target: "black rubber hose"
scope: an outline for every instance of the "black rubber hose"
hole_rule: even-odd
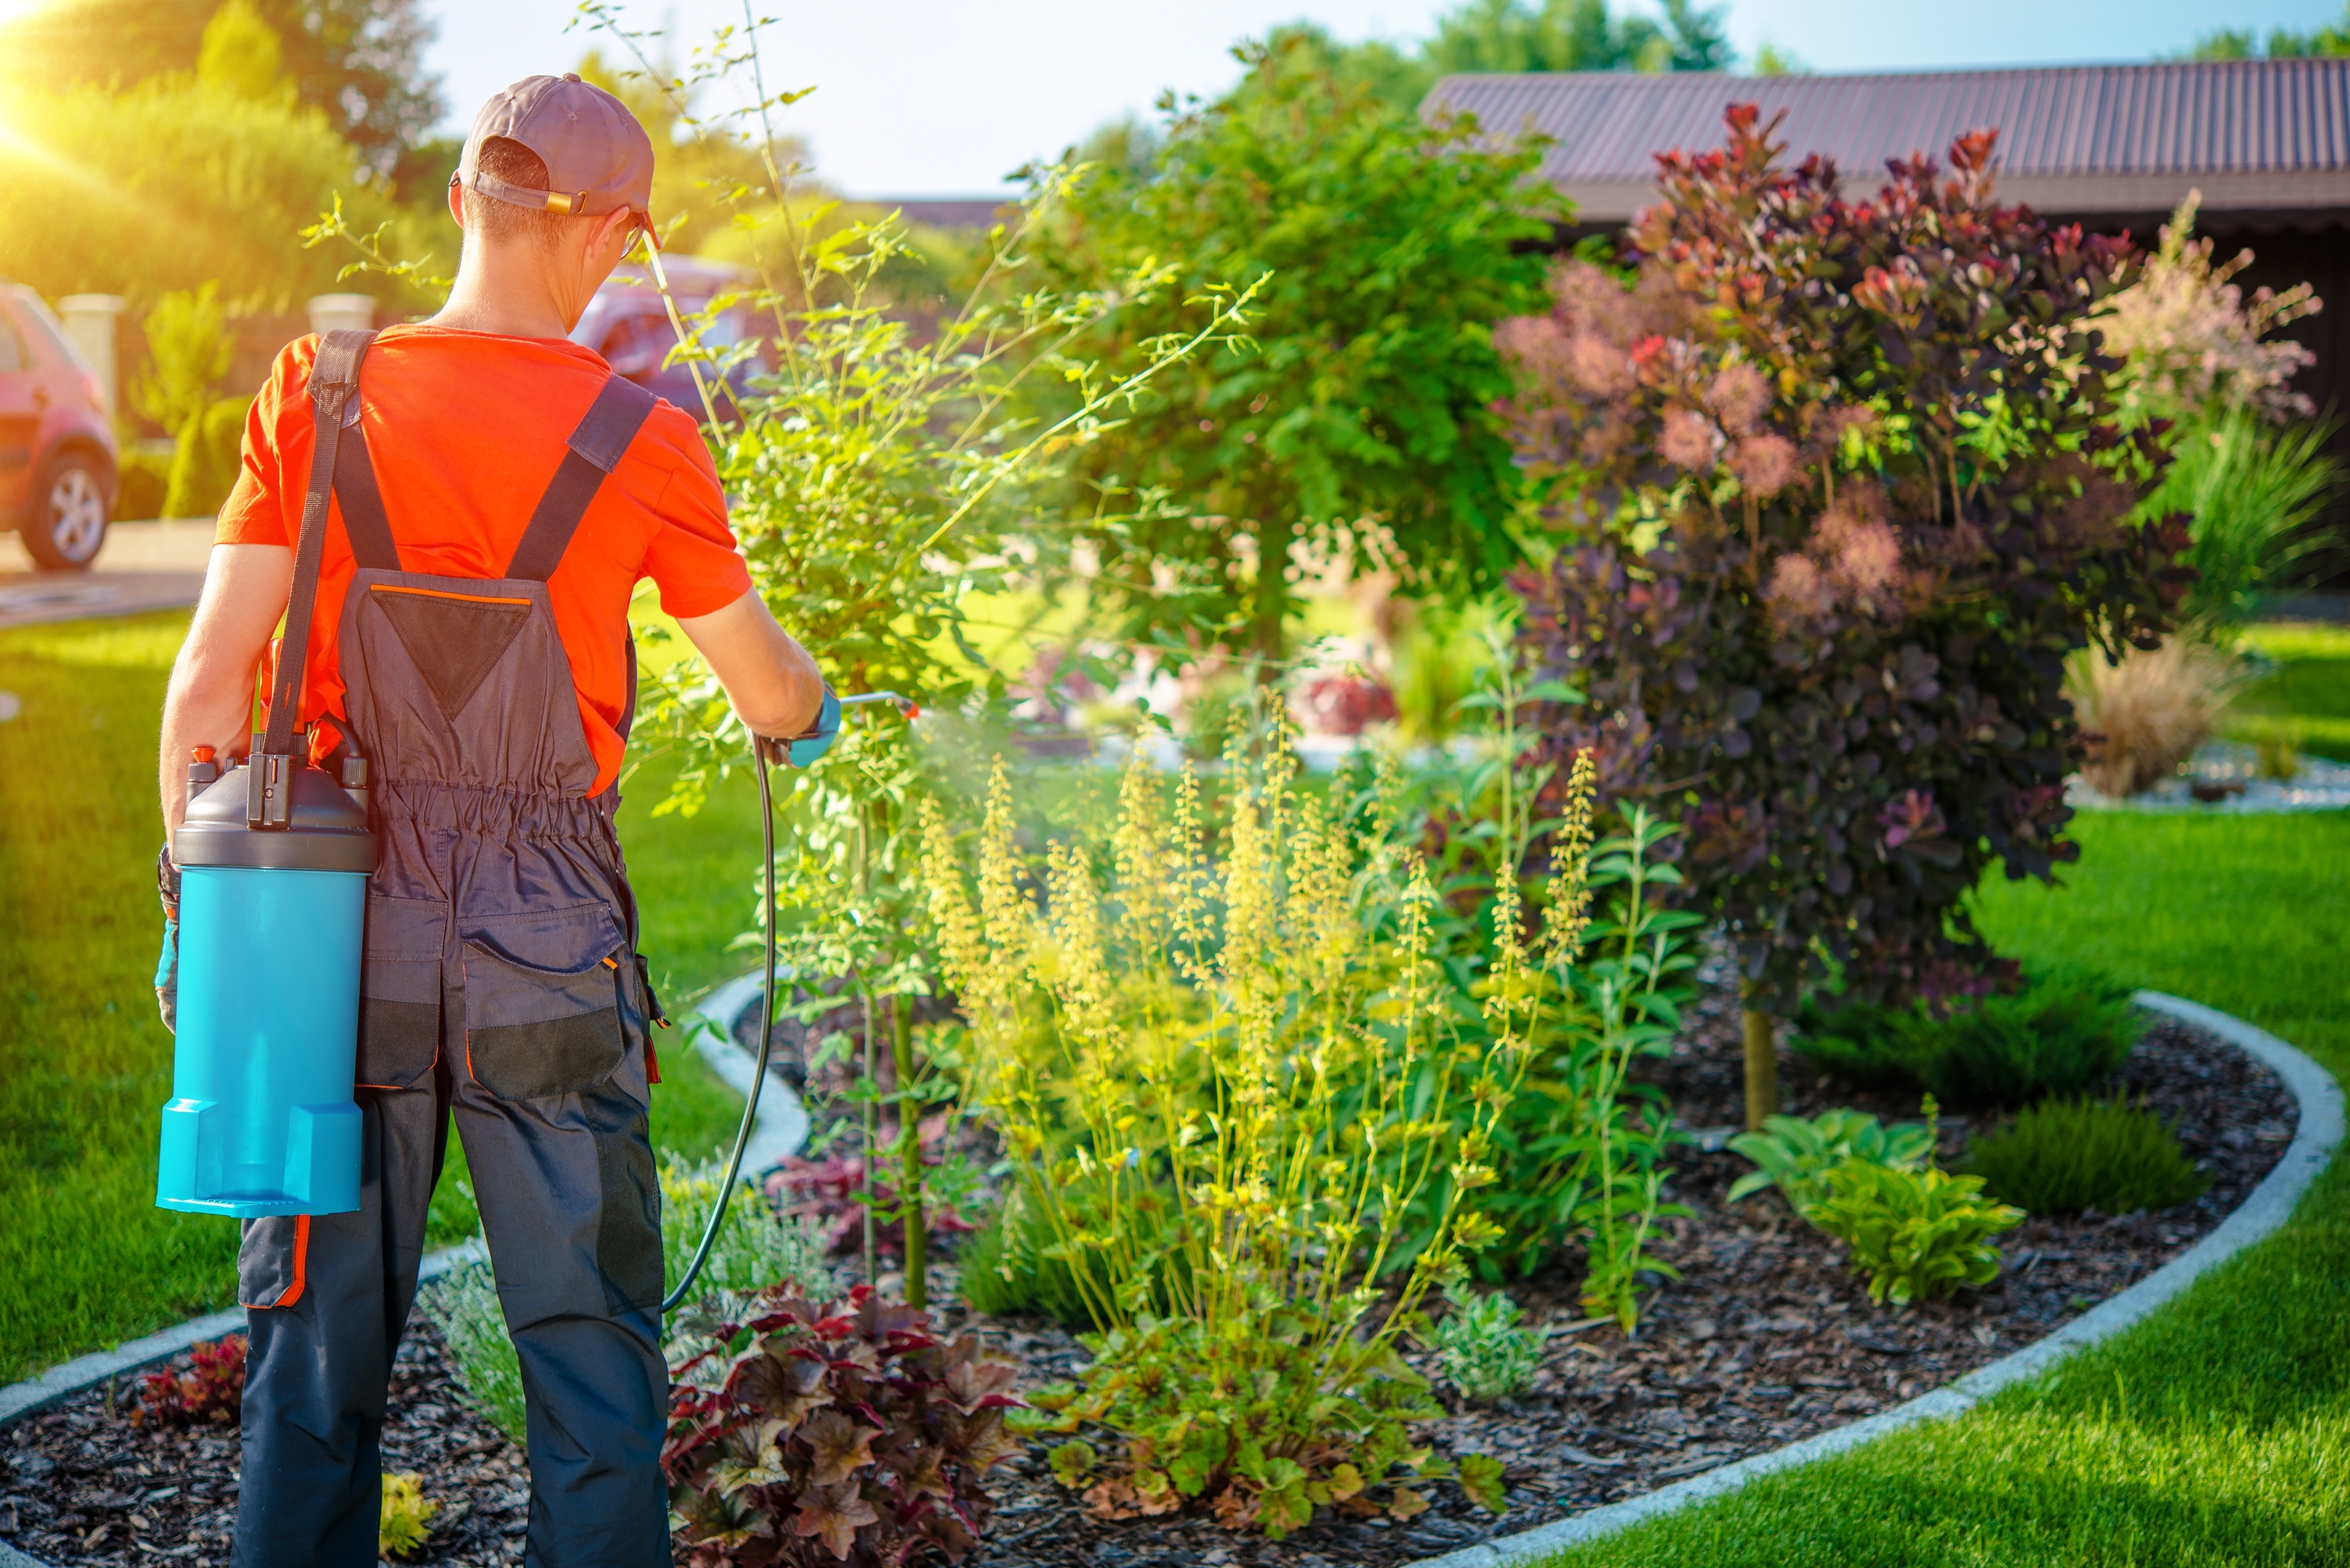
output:
[[[764,892],[765,909],[764,983],[760,1039],[754,1080],[714,1209],[705,1227],[690,1266],[678,1285],[661,1303],[660,1311],[665,1317],[683,1301],[702,1270],[728,1210],[754,1126],[771,1057],[776,995],[777,955],[775,823],[768,763],[754,742],[754,756],[760,797],[764,855]]]

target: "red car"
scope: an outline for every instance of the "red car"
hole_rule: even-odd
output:
[[[118,445],[108,416],[102,383],[71,346],[49,308],[29,289],[0,281],[0,528],[15,526],[37,566],[47,570],[82,570],[90,566],[104,541],[118,487]]]
[[[705,413],[690,369],[682,364],[663,366],[677,339],[662,300],[640,265],[624,262],[597,293],[569,337],[601,356],[616,374],[646,388],[700,420]],[[703,310],[719,295],[754,286],[737,266],[696,257],[666,257],[663,267],[681,311],[690,317]],[[735,304],[702,329],[702,342],[713,354],[761,335],[761,315],[747,305]],[[722,421],[735,417],[734,397],[744,390],[751,377],[769,368],[763,351],[733,366],[721,383],[711,374],[712,399]]]

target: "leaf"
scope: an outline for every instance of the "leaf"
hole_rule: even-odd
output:
[[[1407,1521],[1427,1511],[1430,1506],[1429,1501],[1412,1489],[1400,1485],[1393,1488],[1388,1508],[1388,1515],[1399,1521]]]
[[[869,1446],[879,1434],[875,1428],[862,1426],[837,1410],[822,1410],[808,1418],[800,1428],[795,1438],[806,1444],[812,1458],[810,1480],[818,1487],[847,1481],[857,1469],[874,1461]]]
[[[1499,1515],[1506,1511],[1503,1467],[1499,1459],[1485,1454],[1467,1454],[1459,1459],[1459,1481],[1463,1490],[1477,1506],[1490,1513]]]
[[[843,1483],[819,1486],[805,1495],[791,1522],[794,1534],[803,1537],[820,1537],[835,1558],[846,1562],[854,1547],[858,1528],[879,1523],[879,1516],[854,1485]]]
[[[1080,1438],[1060,1445],[1050,1451],[1049,1463],[1055,1480],[1065,1488],[1076,1490],[1097,1464],[1097,1456],[1091,1446]]]

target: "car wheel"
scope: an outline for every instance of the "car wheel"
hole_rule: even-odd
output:
[[[69,452],[58,454],[47,464],[33,487],[21,533],[26,548],[42,570],[88,570],[105,541],[109,511],[102,461],[84,452]]]

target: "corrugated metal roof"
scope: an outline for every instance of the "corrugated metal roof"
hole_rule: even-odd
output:
[[[1723,109],[1731,102],[1758,102],[1766,115],[1787,110],[1782,131],[1792,161],[1814,150],[1834,156],[1850,185],[1875,185],[1887,159],[1922,151],[1939,159],[1955,135],[1972,129],[1997,128],[2000,186],[2006,196],[2073,215],[2165,210],[2191,186],[2202,190],[2208,210],[2350,208],[2350,59],[2322,58],[2100,66],[1874,75],[1740,78],[1709,74],[1541,73],[1446,77],[1430,91],[1423,113],[1447,106],[1474,113],[1489,132],[1509,134],[1530,126],[1555,139],[1542,172],[1579,201],[1585,222],[1619,222],[1649,200],[1657,151],[1719,146]]]

